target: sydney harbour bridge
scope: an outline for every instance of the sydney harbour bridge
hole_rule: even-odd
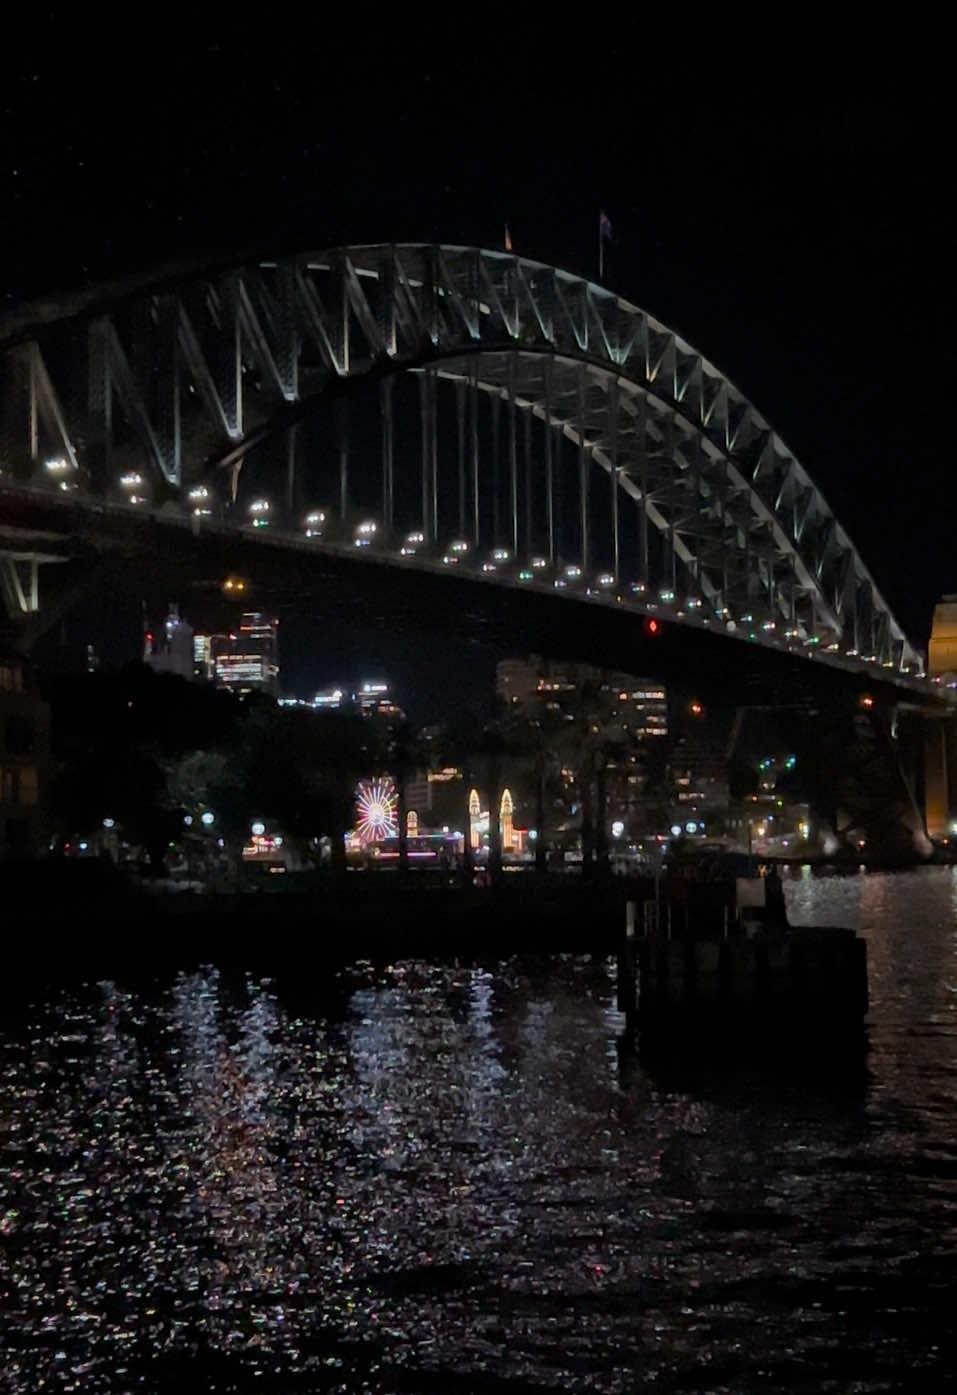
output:
[[[456,246],[388,244],[191,267],[23,306],[0,317],[0,574],[7,617],[28,633],[32,617],[42,626],[46,595],[69,599],[78,561],[108,554],[235,557],[335,579],[363,574],[382,593],[452,577],[479,608],[503,603],[553,627],[593,606],[587,627],[612,636],[609,666],[642,665],[640,638],[661,630],[674,665],[710,654],[727,670],[823,675],[946,713],[957,694],[934,685],[851,540],[808,473],[759,412],[719,370],[677,334],[604,286],[510,253]]]

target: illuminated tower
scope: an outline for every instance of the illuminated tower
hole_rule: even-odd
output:
[[[468,801],[469,823],[469,836],[470,846],[474,849],[478,849],[480,841],[479,824],[481,812],[479,796],[477,790],[473,788],[470,792]]]
[[[957,741],[952,733],[953,722],[939,719],[925,722],[925,821],[930,837],[949,837],[953,832],[951,812],[957,786]],[[957,594],[947,594],[934,609],[928,657],[928,674],[946,684],[957,680]]]
[[[513,822],[514,804],[509,789],[505,788],[502,794],[500,806],[500,825],[502,850],[506,852],[512,851],[514,841]]]
[[[935,608],[933,618],[928,657],[928,673],[930,677],[957,677],[957,593],[944,596]]]

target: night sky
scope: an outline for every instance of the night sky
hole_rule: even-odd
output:
[[[828,498],[911,638],[925,643],[934,601],[957,588],[949,411],[954,367],[944,328],[953,301],[952,126],[942,63],[917,39],[871,33],[836,54],[832,35],[770,28],[699,40],[688,57],[692,20],[668,33],[596,8],[562,31],[557,10],[457,8],[442,21],[427,7],[390,20],[359,7],[351,30],[322,11],[306,22],[278,13],[246,29],[235,17],[182,21],[175,10],[124,11],[123,27],[103,31],[86,8],[76,20],[48,9],[0,56],[0,295],[2,304],[205,253],[319,247],[352,241],[440,240],[500,246],[507,220],[516,252],[595,276],[599,208],[614,225],[605,281],[678,331],[735,380],[797,454]],[[368,667],[362,639],[329,633],[316,645],[291,627],[285,658],[299,688]],[[414,668],[424,691],[420,656],[404,674],[402,647],[379,656],[401,687]]]

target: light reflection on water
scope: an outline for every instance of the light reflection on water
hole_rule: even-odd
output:
[[[15,1019],[0,1038],[0,1289],[3,1295],[3,1392],[250,1391],[480,1392],[485,1391],[939,1391],[954,1374],[947,1352],[957,1236],[957,871],[935,869],[889,877],[793,878],[785,888],[794,921],[859,925],[868,937],[871,977],[869,1077],[785,1078],[757,1067],[656,1073],[620,1045],[612,965],[565,958],[546,968],[512,962],[489,969],[405,964],[378,978],[358,968],[338,1004],[272,983],[231,981],[209,969],[148,991],[105,984],[48,996]]]

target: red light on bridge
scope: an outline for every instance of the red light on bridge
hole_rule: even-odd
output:
[[[651,636],[657,636],[661,630],[660,622],[656,619],[652,617],[647,617],[644,621],[644,627],[645,633]]]

